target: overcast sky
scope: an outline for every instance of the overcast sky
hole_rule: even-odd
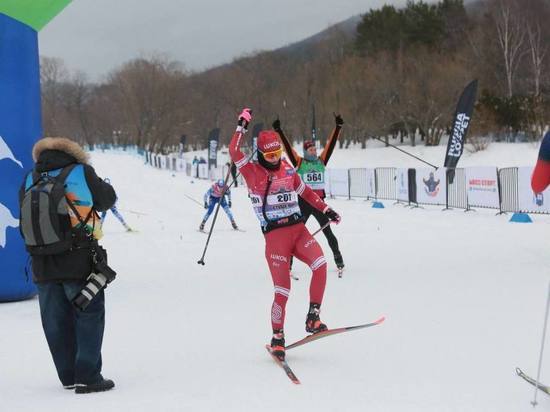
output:
[[[65,10],[40,32],[40,51],[42,55],[62,58],[71,70],[79,69],[85,72],[94,80],[98,80],[112,69],[133,58],[158,52],[167,54],[172,59],[181,61],[188,69],[199,70],[227,62],[240,55],[258,50],[274,49],[301,40],[351,16],[367,12],[371,8],[378,8],[385,3],[404,5],[407,0],[191,0],[73,0]]]

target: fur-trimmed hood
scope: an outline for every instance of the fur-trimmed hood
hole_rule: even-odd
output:
[[[78,163],[86,164],[90,163],[88,155],[79,144],[67,138],[59,137],[46,137],[36,142],[32,151],[32,155],[34,162],[38,161],[40,154],[46,150],[56,150],[61,151],[75,158]]]

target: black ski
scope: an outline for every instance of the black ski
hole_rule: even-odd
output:
[[[381,324],[385,319],[385,317],[382,317],[377,320],[373,322],[365,324],[354,326],[345,327],[330,329],[310,335],[285,347],[286,351],[296,347],[303,345],[307,343],[333,335],[351,331],[374,326]]]
[[[286,361],[287,360],[282,360],[277,357],[272,353],[270,345],[265,345],[266,349],[271,356],[274,361],[283,369],[290,380],[295,384],[300,384],[300,382]]]
[[[525,374],[520,368],[516,368],[516,372],[518,376],[519,376],[529,383],[534,386],[538,386],[539,389],[543,392],[550,395],[550,386],[547,386],[539,382],[537,384],[536,380]]]

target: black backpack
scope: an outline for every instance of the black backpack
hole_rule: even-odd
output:
[[[83,228],[91,215],[91,212],[84,222],[74,206],[66,196],[65,189],[65,181],[76,164],[72,164],[62,169],[58,176],[50,176],[46,173],[40,174],[33,170],[33,184],[20,196],[20,231],[24,239],[26,248],[30,255],[53,255],[65,252],[71,249],[75,242],[75,231],[71,224],[68,208],[72,208]]]

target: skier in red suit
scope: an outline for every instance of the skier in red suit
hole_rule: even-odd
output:
[[[298,203],[298,195],[316,209],[322,211],[332,222],[340,223],[340,216],[323,202],[310,188],[305,185],[293,167],[285,160],[281,158],[283,148],[275,131],[261,131],[257,139],[258,155],[258,164],[253,163],[241,152],[240,147],[246,129],[252,118],[251,109],[244,109],[239,116],[238,126],[229,146],[230,155],[246,182],[254,211],[260,222],[266,244],[265,255],[273,280],[275,293],[271,311],[271,320],[273,332],[271,343],[272,353],[281,359],[285,357],[284,325],[286,305],[290,291],[290,257],[294,256],[308,265],[313,273],[310,285],[310,303],[306,321],[306,332],[315,333],[328,329],[320,319],[320,310],[326,282],[326,262],[321,247],[311,235],[304,224]]]
[[[537,161],[532,177],[531,182],[532,190],[537,194],[542,193],[550,184],[550,131],[544,135],[540,148]]]

